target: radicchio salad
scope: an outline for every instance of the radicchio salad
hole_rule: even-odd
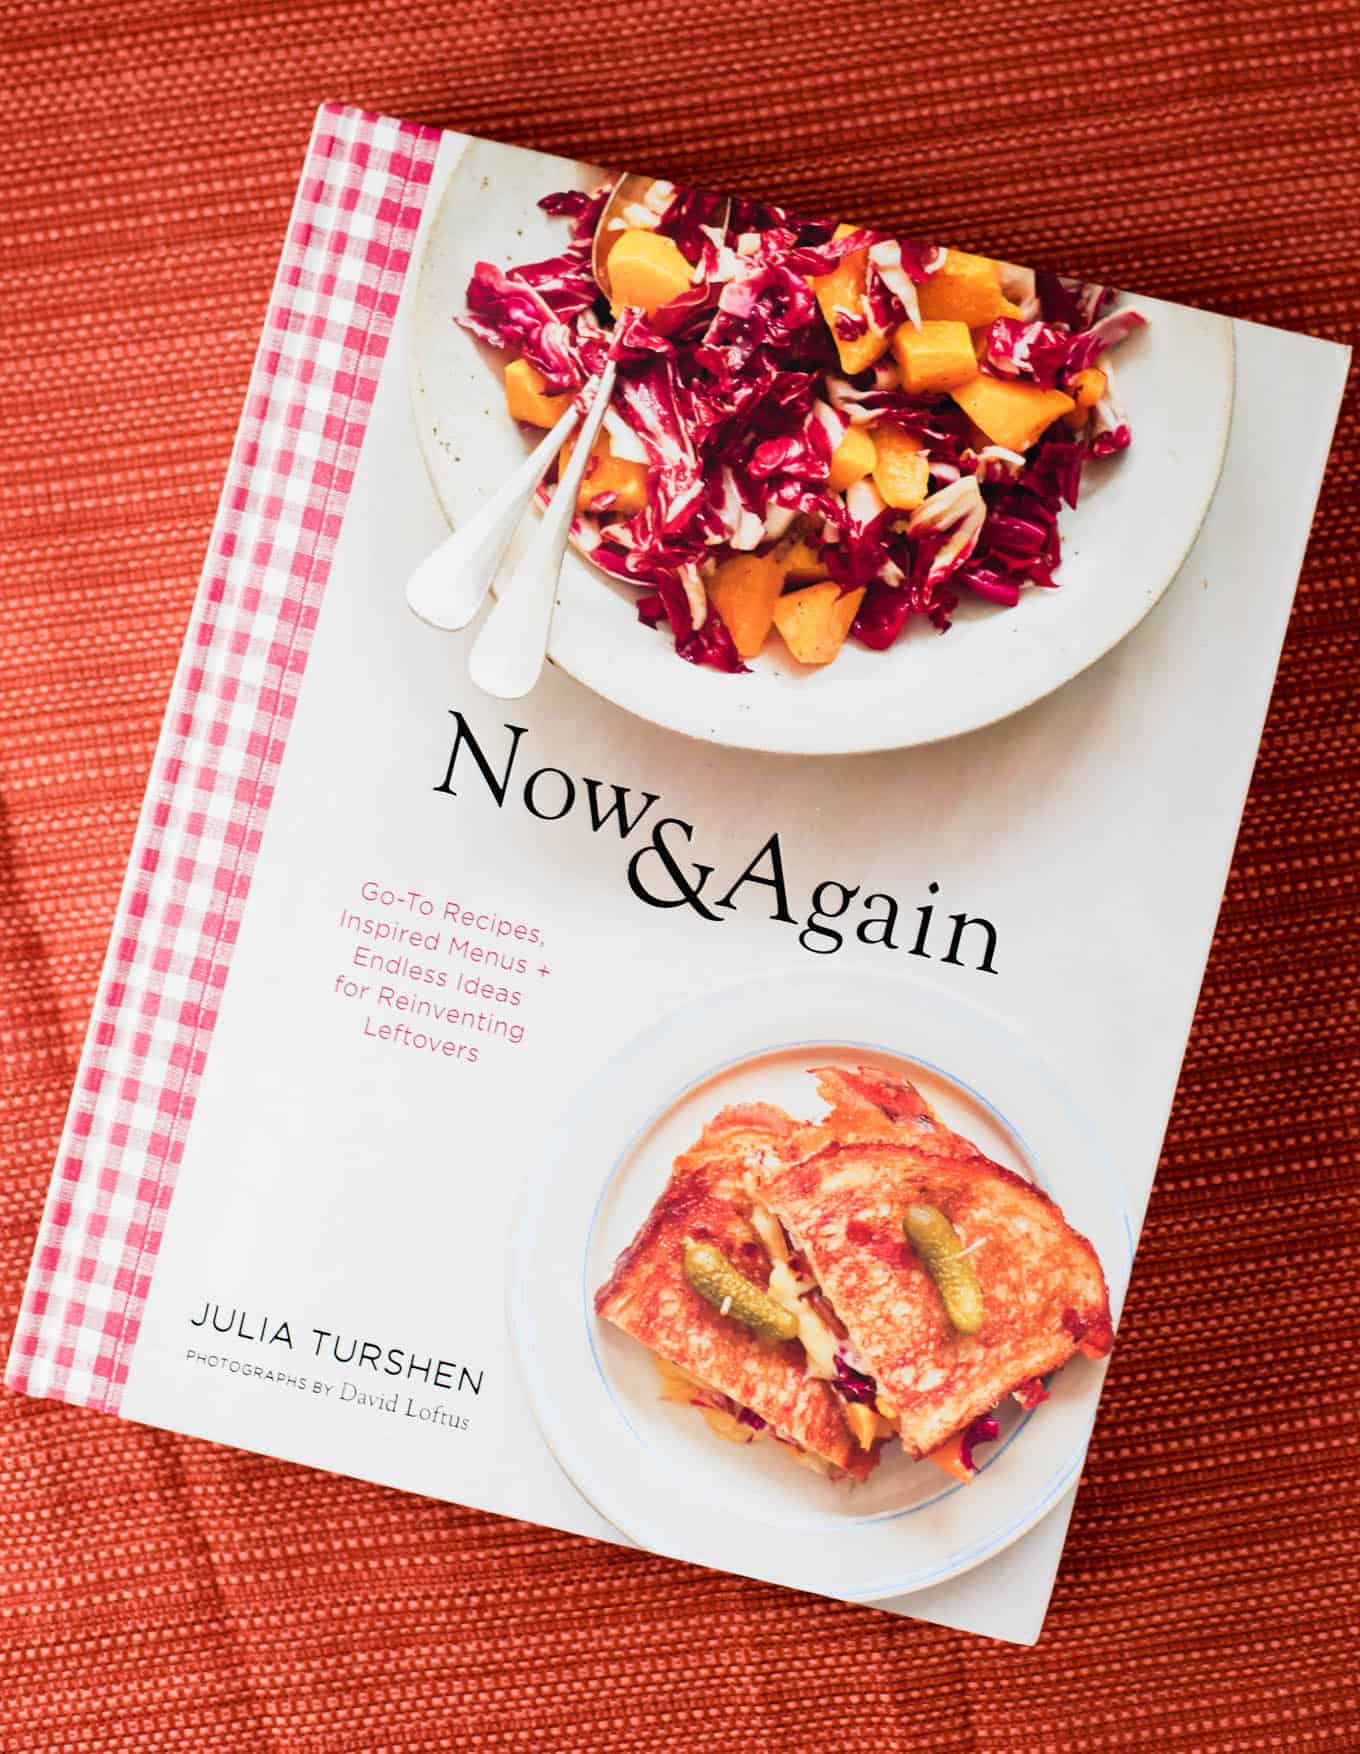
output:
[[[741,673],[775,629],[800,663],[830,663],[847,637],[878,651],[893,645],[916,618],[944,632],[965,593],[1011,609],[1025,588],[1057,585],[1060,506],[1076,506],[1084,464],[1125,449],[1131,436],[1106,353],[1146,321],[1133,309],[1111,310],[1112,290],[875,230],[799,218],[778,207],[720,198],[654,181],[609,224],[606,299],[592,271],[592,244],[613,185],[547,194],[539,207],[570,222],[570,240],[560,254],[506,270],[478,261],[456,321],[479,338],[515,355],[504,373],[508,412],[529,427],[552,427],[577,398],[584,408],[608,357],[617,360],[616,386],[579,493],[571,540],[600,569],[641,589],[637,614],[650,627],[666,622],[684,659]]]

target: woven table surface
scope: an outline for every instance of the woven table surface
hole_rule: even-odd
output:
[[[1032,1652],[687,1567],[0,1392],[0,1751],[45,1751],[694,1750],[1212,1751],[1360,1749],[1360,1386],[1356,968],[1360,806],[1357,404],[1349,399],[1327,478],[1117,1350],[1046,1632]],[[312,116],[323,98],[870,220],[1337,340],[1353,339],[1360,281],[1360,11],[1349,2],[1061,8],[679,4],[191,2],[0,4],[5,199],[0,419],[3,1085],[0,1089],[0,1346],[7,1346],[157,730],[197,577]]]

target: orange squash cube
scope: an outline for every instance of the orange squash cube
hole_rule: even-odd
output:
[[[948,1439],[934,1450],[928,1452],[928,1458],[947,1474],[965,1484],[970,1483],[974,1475],[965,1465],[962,1458],[963,1433],[961,1432]]]
[[[788,547],[782,550],[780,558],[785,580],[789,582],[800,583],[820,580],[825,577],[826,568],[813,544],[804,537],[796,537]]]
[[[881,1419],[873,1407],[860,1403],[842,1402],[841,1411],[860,1450],[870,1450],[882,1438],[894,1435],[894,1428]]]
[[[545,393],[543,375],[526,359],[520,358],[509,363],[505,369],[504,381],[507,409],[513,419],[542,428],[552,428],[571,405],[573,396],[571,392],[550,395]]]
[[[780,597],[774,605],[773,619],[791,653],[799,662],[811,666],[825,665],[833,660],[845,641],[865,594],[863,587],[843,594],[838,584],[829,580],[808,586]]]
[[[929,459],[921,441],[905,428],[890,422],[881,422],[873,429],[877,447],[877,457],[873,473],[874,482],[887,505],[897,509],[914,509],[924,502],[929,488]]]
[[[1088,367],[1076,373],[1069,384],[1069,393],[1073,394],[1078,410],[1089,410],[1105,395],[1108,385],[1106,373],[1098,367]]]
[[[1074,397],[1075,408],[1063,417],[1065,424],[1074,430],[1079,430],[1086,424],[1091,410],[1106,393],[1108,380],[1105,373],[1098,367],[1090,367],[1076,373],[1068,382],[1068,392]]]
[[[868,258],[867,248],[849,252],[829,274],[809,277],[807,282],[813,291],[836,346],[842,371],[849,376],[870,368],[883,354],[888,346],[888,335],[870,326],[864,335],[852,340],[843,340],[836,332],[835,314],[838,308],[857,315],[862,313],[862,297],[866,289]],[[839,239],[859,228],[843,224],[836,228],[835,238]]]
[[[613,309],[616,316],[625,307],[636,307],[649,314],[689,289],[693,283],[693,270],[674,241],[661,233],[641,228],[630,228],[622,233],[609,251],[605,262]]]
[[[828,487],[833,491],[842,491],[872,472],[875,468],[876,452],[874,440],[864,428],[851,425],[845,431],[832,455],[827,480]]]
[[[615,458],[612,454],[607,432],[602,429],[596,435],[577,496],[577,508],[584,511],[594,510],[597,500],[609,493],[617,497],[600,510],[631,514],[639,511],[646,505],[648,472],[645,465],[631,460]],[[575,442],[574,434],[564,443],[559,460],[559,480],[566,471]]]
[[[952,398],[993,444],[1020,453],[1026,452],[1055,419],[1072,411],[1076,405],[1073,398],[1060,391],[1021,382],[978,374],[971,381],[951,390]]]
[[[784,583],[784,570],[773,554],[738,553],[718,564],[708,585],[709,600],[729,630],[738,653],[744,660],[757,656],[772,625],[775,607]]]
[[[902,372],[903,388],[912,395],[950,390],[977,375],[978,367],[968,326],[962,320],[923,320],[920,329],[904,323],[894,331],[892,339],[893,354]]]
[[[949,320],[962,322],[971,328],[991,323],[998,316],[1014,313],[1016,309],[1002,293],[999,263],[993,259],[951,249],[947,251],[944,264],[917,287],[922,320]]]

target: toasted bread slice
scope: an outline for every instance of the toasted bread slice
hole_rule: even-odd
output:
[[[755,1415],[778,1436],[838,1471],[862,1480],[877,1462],[877,1451],[857,1447],[837,1397],[826,1382],[807,1375],[805,1353],[797,1340],[779,1342],[762,1339],[700,1297],[684,1278],[683,1257],[687,1239],[714,1244],[741,1274],[764,1290],[768,1287],[772,1263],[751,1222],[747,1174],[772,1168],[796,1124],[782,1111],[762,1103],[721,1110],[691,1149],[676,1159],[667,1186],[594,1300],[597,1313],[652,1350],[698,1386],[694,1405],[710,1410],[723,1399]]]
[[[799,1129],[759,1173],[760,1192],[803,1256],[896,1421],[903,1444],[912,1455],[924,1456],[1033,1379],[1060,1368],[1078,1349],[1102,1356],[1112,1344],[1108,1294],[1096,1252],[1044,1193],[944,1126],[913,1085],[871,1068],[819,1071],[819,1089],[832,1108],[824,1120]],[[903,1230],[906,1209],[915,1203],[934,1207],[948,1219],[977,1276],[984,1300],[981,1327],[973,1334],[955,1330],[935,1282]]]

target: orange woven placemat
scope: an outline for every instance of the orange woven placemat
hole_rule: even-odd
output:
[[[677,1565],[50,1405],[0,1394],[0,1749],[10,1751],[703,1750],[1223,1750],[1360,1748],[1356,1307],[1358,843],[1356,412],[1350,405],[1328,478],[1116,1357],[1046,1634],[1030,1653]],[[1360,278],[1355,119],[1360,92],[1360,16],[1351,3],[1047,9],[769,6],[688,0],[665,9],[609,3],[107,3],[0,4],[6,146],[0,482],[3,1040],[0,1308],[7,1343],[128,846],[314,108],[323,97],[884,222],[1245,316],[1349,340]]]

